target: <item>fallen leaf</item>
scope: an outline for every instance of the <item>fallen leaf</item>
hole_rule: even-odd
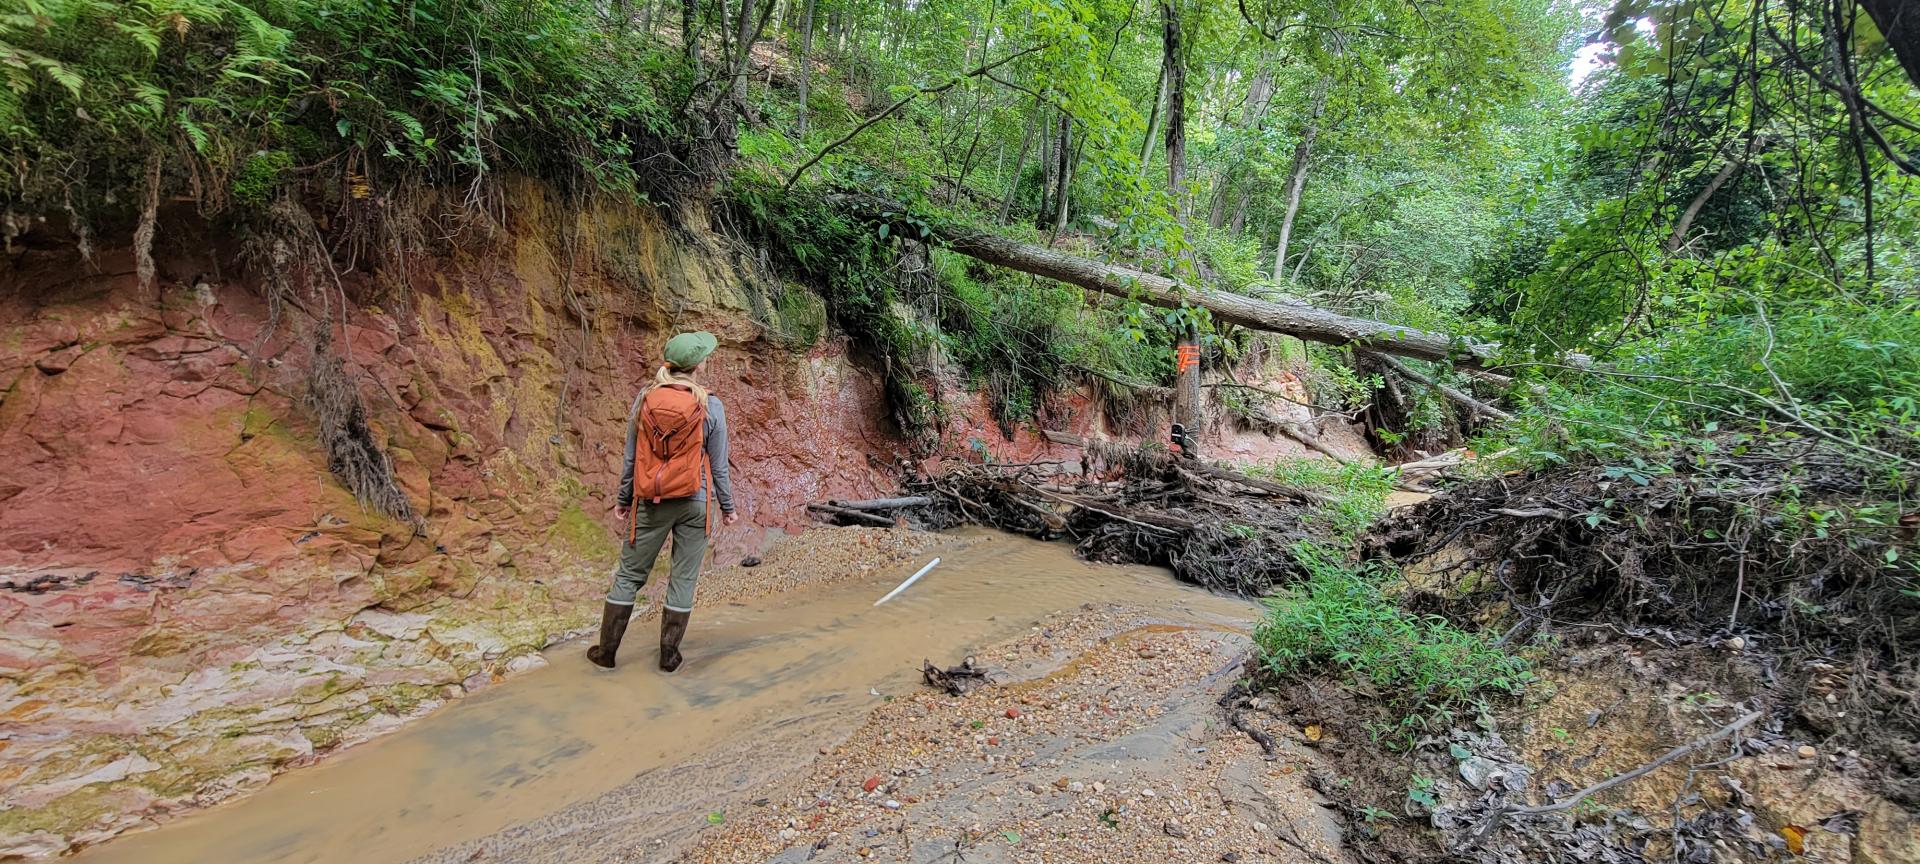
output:
[[[1789,824],[1780,828],[1779,832],[1785,840],[1788,851],[1796,855],[1805,855],[1805,839],[1808,832],[1806,828],[1796,825]]]
[[[1309,724],[1303,728],[1303,735],[1308,741],[1317,742],[1322,739],[1323,730],[1320,724]]]
[[[725,818],[723,813],[719,811],[714,811],[707,814],[707,820],[710,824],[717,825],[723,823]]]
[[[1017,845],[1021,840],[1021,836],[1017,831],[1008,830],[1003,832],[1003,836],[1009,844]]]

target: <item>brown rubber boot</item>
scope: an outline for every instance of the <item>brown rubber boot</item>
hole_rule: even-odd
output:
[[[607,602],[603,608],[603,616],[598,643],[588,648],[587,657],[594,665],[607,669],[615,668],[615,657],[628,626],[634,607]]]
[[[671,674],[679,668],[683,659],[679,649],[679,645],[687,629],[690,613],[663,609],[662,614],[661,641],[659,665],[662,670]]]

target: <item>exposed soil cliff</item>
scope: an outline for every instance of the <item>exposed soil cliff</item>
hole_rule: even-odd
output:
[[[608,514],[627,405],[670,329],[699,326],[723,336],[710,376],[735,421],[733,460],[746,522],[717,539],[721,554],[737,558],[800,517],[797,501],[877,491],[886,483],[866,459],[891,449],[876,386],[832,343],[784,349],[763,336],[775,322],[715,239],[674,230],[645,210],[603,208],[562,216],[537,189],[522,187],[501,230],[437,254],[416,253],[405,295],[382,294],[370,280],[345,275],[339,294],[350,310],[332,345],[365,405],[369,437],[383,452],[422,529],[362,507],[331,473],[306,396],[314,352],[291,306],[276,325],[257,285],[234,275],[227,242],[184,218],[168,223],[158,296],[138,290],[131,252],[107,249],[84,263],[70,245],[29,236],[0,275],[0,548],[0,811],[0,853],[49,852],[114,833],[144,810],[210,803],[263,782],[277,769],[392,726],[539,660],[534,651],[584,625],[614,550]]]

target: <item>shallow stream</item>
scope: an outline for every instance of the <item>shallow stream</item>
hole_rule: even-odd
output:
[[[1256,605],[1179,584],[1163,569],[1084,564],[1067,547],[991,533],[959,535],[932,552],[944,561],[913,586],[882,607],[872,603],[925,563],[920,560],[828,587],[697,608],[684,648],[686,664],[672,677],[655,670],[657,624],[649,618],[630,629],[616,672],[599,672],[585,662],[581,642],[550,649],[550,665],[458,702],[390,736],[356,747],[317,766],[288,773],[247,799],[116,840],[76,856],[84,864],[153,864],[546,860],[577,860],[614,842],[664,853],[704,827],[711,809],[805,768],[821,747],[839,743],[884,696],[917,687],[922,658],[943,664],[1025,631],[1041,616],[1095,602],[1145,606],[1175,623],[1242,629],[1255,617]]]

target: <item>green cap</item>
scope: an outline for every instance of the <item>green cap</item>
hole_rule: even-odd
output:
[[[679,370],[691,369],[706,359],[717,347],[717,338],[712,334],[703,330],[678,334],[667,341],[663,354],[664,359],[669,366]]]

